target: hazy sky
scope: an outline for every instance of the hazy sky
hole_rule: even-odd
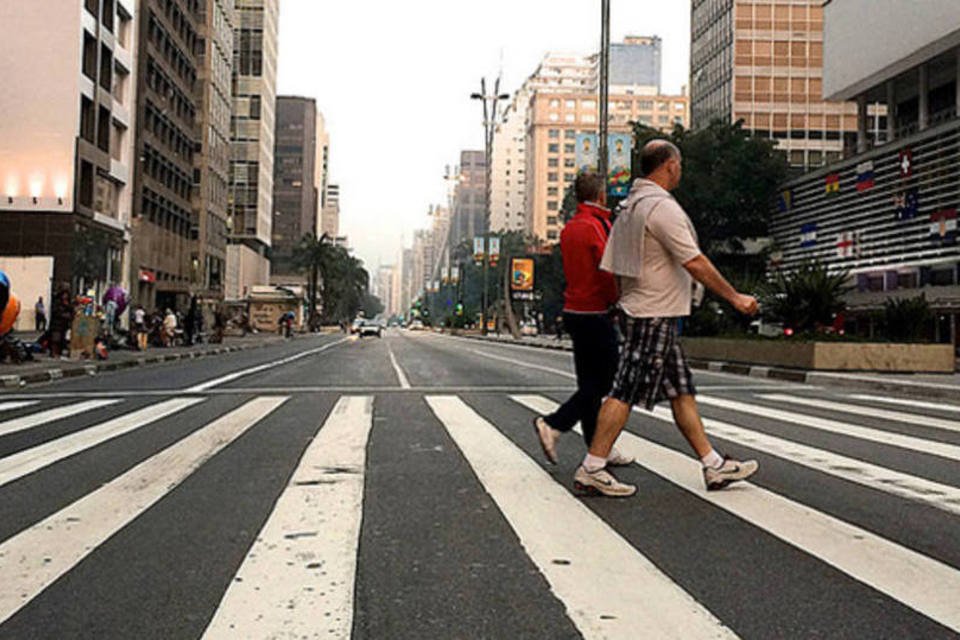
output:
[[[279,94],[315,97],[326,119],[331,139],[331,179],[341,186],[341,229],[369,268],[395,263],[402,243],[409,244],[414,229],[428,225],[427,207],[432,203],[446,203],[444,166],[457,164],[460,149],[483,149],[481,104],[468,98],[478,88],[481,76],[495,77],[502,64],[504,92],[514,92],[548,51],[592,52],[598,49],[600,0],[280,0]],[[663,90],[676,94],[687,83],[689,60],[689,0],[611,0],[612,39],[619,42],[626,34],[659,35],[663,40]]]

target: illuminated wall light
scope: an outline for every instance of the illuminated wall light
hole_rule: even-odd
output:
[[[43,187],[43,178],[34,178],[30,180],[29,186],[29,190],[31,197],[36,201],[42,195]]]

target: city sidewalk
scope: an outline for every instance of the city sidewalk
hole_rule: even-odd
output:
[[[283,342],[284,338],[272,333],[252,333],[242,337],[225,337],[222,344],[205,344],[167,348],[153,347],[144,352],[120,349],[111,351],[107,360],[68,360],[54,359],[45,354],[34,354],[34,361],[17,364],[6,362],[0,364],[0,387],[18,387],[61,379],[149,365],[158,363],[203,357],[238,351],[253,349]],[[22,339],[33,338],[35,334],[18,335]]]
[[[696,369],[736,374],[757,378],[777,379],[828,387],[844,387],[865,390],[907,393],[935,398],[960,399],[960,371],[950,374],[859,372],[812,371],[725,362],[715,362],[691,359],[689,364]],[[558,341],[554,336],[526,337],[515,339],[508,335],[482,335],[462,335],[471,339],[556,350],[572,351],[572,342],[567,338]]]

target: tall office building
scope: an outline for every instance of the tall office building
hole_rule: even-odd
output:
[[[486,210],[486,158],[484,151],[465,150],[460,153],[460,175],[454,191],[454,204],[449,229],[449,246],[454,247],[466,240],[472,243],[473,237],[486,233],[487,229]]]
[[[287,284],[304,281],[305,277],[299,273],[294,261],[295,249],[305,235],[316,231],[318,224],[317,190],[315,186],[317,153],[317,110],[315,100],[301,97],[278,96],[276,110],[276,132],[271,264],[271,281],[277,284]]]
[[[236,17],[234,0],[204,0],[200,5],[200,29],[203,51],[199,68],[198,86],[200,111],[199,118],[199,152],[195,156],[197,182],[194,200],[197,240],[192,261],[194,292],[209,298],[222,300],[224,296],[224,282],[228,233],[228,201],[230,174],[233,44]]]
[[[227,249],[226,296],[234,299],[244,297],[252,286],[268,284],[269,278],[269,253],[271,242],[273,199],[275,111],[277,68],[278,0],[236,0],[237,24],[234,34],[234,87],[230,207],[230,244]]]
[[[400,276],[399,313],[405,315],[409,312],[416,293],[414,286],[414,253],[412,248],[402,248],[400,264]]]
[[[340,238],[340,189],[339,185],[328,182],[325,192],[321,221],[321,234],[325,234],[332,238]]]
[[[661,93],[661,56],[662,40],[657,36],[627,36],[622,43],[611,43],[610,48],[609,81],[611,93],[625,93],[639,86],[656,88],[656,93]]]
[[[134,300],[148,308],[185,308],[196,279],[193,267],[198,230],[193,198],[194,173],[198,152],[198,132],[202,109],[200,84],[201,18],[198,2],[171,2],[164,0],[145,0],[141,3],[138,72],[137,129],[136,146],[139,159],[134,174],[132,265],[138,276],[138,284],[133,294]]]
[[[497,232],[522,231],[526,228],[525,204],[526,182],[526,149],[525,145],[526,129],[526,116],[531,93],[525,85],[515,93],[496,126],[492,152],[490,231]]]
[[[315,169],[314,186],[317,191],[318,218],[315,233],[319,238],[323,232],[323,214],[325,207],[327,190],[329,183],[330,138],[323,115],[318,109],[317,113],[316,132],[316,156],[314,164]]]
[[[857,108],[854,103],[823,101],[823,0],[693,0],[691,26],[691,71],[692,123],[695,128],[705,126],[714,119],[731,122],[743,119],[745,128],[755,135],[774,139],[786,153],[790,165],[799,168],[815,167],[841,159],[845,145],[855,145],[857,126]],[[880,125],[885,112],[875,111],[874,115]]]
[[[133,132],[136,91],[134,78],[137,43],[137,3],[132,0],[63,0],[52,11],[51,2],[0,2],[0,22],[6,31],[0,41],[0,76],[5,81],[0,103],[0,266],[15,278],[17,292],[24,301],[23,321],[32,321],[32,304],[40,294],[49,302],[51,284],[69,284],[75,292],[92,288],[99,294],[112,282],[128,286],[131,197],[131,174],[134,164]]]

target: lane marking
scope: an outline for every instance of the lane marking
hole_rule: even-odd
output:
[[[373,396],[346,396],[340,398],[326,421],[306,450],[291,478],[223,597],[203,637],[212,639],[283,637],[312,637],[349,638],[352,630],[354,588],[363,505],[366,447],[373,420]]]
[[[688,456],[624,431],[618,441],[618,446],[625,454],[635,456],[639,465],[669,481],[675,485],[765,531],[883,593],[954,631],[960,631],[960,571],[945,564],[858,527],[750,483],[743,482],[726,491],[707,492],[703,487],[697,462]],[[550,413],[558,405],[543,397],[517,396],[513,400],[537,412]]]
[[[814,398],[802,398],[779,394],[766,394],[758,397],[776,402],[790,403],[805,406],[817,407],[845,413],[850,413],[858,416],[879,418],[921,426],[937,428],[956,432],[960,432],[960,422],[931,416],[927,416],[888,410],[874,407],[869,407]]]
[[[576,379],[575,374],[551,367],[518,361],[514,358],[509,358],[495,355],[474,349],[469,350],[475,354],[484,357],[495,360],[509,363],[516,366],[543,371],[571,379]]]
[[[91,400],[55,408],[9,420],[4,422],[0,422],[0,436],[22,431],[51,422],[71,417],[83,413],[115,404],[121,401],[114,399],[103,399],[99,400]]]
[[[191,393],[205,391],[209,389],[255,373],[281,366],[324,351],[349,341],[351,338],[341,338],[341,339],[328,343],[319,347],[307,350],[288,357],[231,373],[193,386],[181,391],[187,393]]]
[[[956,412],[960,413],[960,406],[946,403],[938,403],[890,397],[870,395],[866,394],[855,394],[850,396],[853,399],[875,402],[880,402],[911,407],[945,411],[950,412]]]
[[[479,392],[515,392],[519,390],[533,391],[545,393],[558,392],[568,392],[576,388],[569,384],[545,385],[528,384],[506,385],[427,386],[412,386],[408,389],[401,389],[397,386],[369,385],[277,387],[260,386],[255,388],[239,387],[225,389],[213,389],[192,394],[197,396],[236,395],[258,394],[276,392],[286,395],[301,393],[349,393],[354,394],[424,392],[444,393]],[[138,391],[82,392],[68,392],[38,396],[16,396],[20,397],[35,397],[43,399],[62,398],[101,398],[105,396],[116,397],[161,397],[178,396],[184,393],[182,389]]]
[[[0,459],[0,487],[40,469],[102,443],[171,415],[203,401],[201,398],[181,398],[159,403],[62,437]]]
[[[399,381],[400,387],[403,389],[410,389],[411,386],[406,375],[400,366],[391,346],[387,344],[388,351],[391,363],[395,371]]]
[[[427,396],[426,401],[452,438],[486,490],[516,534],[525,551],[547,580],[557,598],[565,604],[567,614],[585,638],[637,638],[638,634],[667,638],[734,638],[734,633],[652,563],[605,522],[565,489],[495,427],[455,396]]]
[[[698,403],[750,414],[859,439],[893,446],[921,453],[938,456],[951,460],[960,460],[960,446],[945,443],[930,441],[915,437],[870,428],[850,423],[801,414],[702,395],[697,395]]]
[[[0,402],[0,412],[5,411],[9,411],[30,406],[37,404],[36,401],[14,401],[10,402]]]
[[[259,397],[201,428],[96,490],[0,544],[0,574],[5,578],[0,583],[0,624],[8,619],[112,536],[170,492],[207,461],[286,401],[287,397]]]

